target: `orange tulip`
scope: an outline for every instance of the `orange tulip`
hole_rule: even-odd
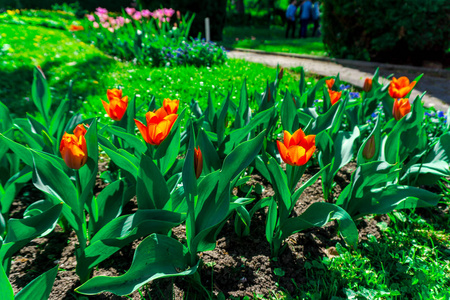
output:
[[[106,101],[101,100],[104,107],[107,113],[110,118],[116,121],[120,121],[125,113],[128,105],[128,96],[124,96],[122,99],[122,90],[118,89],[108,89],[107,92],[107,97],[109,101],[109,103],[105,102]]]
[[[176,114],[178,110],[179,106],[179,100],[173,100],[166,98],[165,100],[164,98],[163,105],[164,109],[169,115],[172,114]]]
[[[372,79],[368,78],[366,78],[364,82],[363,90],[366,92],[370,92],[372,88]]]
[[[411,111],[411,104],[410,104],[408,99],[406,98],[402,99],[398,99],[400,100],[395,99],[393,107],[393,114],[394,118],[398,121]]]
[[[150,144],[155,145],[160,145],[163,140],[167,137],[172,127],[178,116],[177,114],[167,114],[163,107],[154,112],[147,112],[146,116],[147,126],[146,126],[141,122],[135,119],[135,122],[137,126],[145,141]]]
[[[85,125],[79,124],[75,129],[73,134],[68,134],[67,132],[63,135],[60,146],[60,151],[61,155],[65,162],[68,167],[72,169],[80,169],[87,161],[88,157],[87,146],[86,141],[84,136],[87,131],[84,126]]]
[[[83,31],[84,29],[84,27],[80,25],[70,25],[69,30],[70,31]]]
[[[292,136],[288,131],[284,131],[284,139],[283,143],[277,140],[277,146],[280,154],[284,162],[290,165],[297,166],[301,166],[307,163],[316,149],[315,144],[315,135],[311,135],[305,136],[304,132],[299,128]]]
[[[373,135],[367,142],[363,150],[363,157],[368,160],[372,159],[375,154],[376,147],[375,143],[375,139]]]
[[[326,80],[326,84],[328,88],[328,89],[332,89],[333,84],[334,86],[335,80],[336,79],[328,79],[330,80]]]
[[[394,76],[389,87],[389,93],[392,98],[396,99],[403,98],[412,90],[416,83],[415,81],[414,81],[410,83],[409,79],[406,77],[401,77],[397,80]]]
[[[332,91],[330,88],[328,91],[332,105],[333,105],[339,101],[341,96],[342,92],[340,92]]]
[[[203,163],[202,153],[199,147],[197,148],[199,149],[194,148],[194,165],[196,177],[198,179],[202,173]]]

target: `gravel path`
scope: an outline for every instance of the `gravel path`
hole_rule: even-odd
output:
[[[304,67],[305,71],[323,76],[327,76],[340,74],[340,79],[358,87],[362,88],[365,77],[372,77],[376,69],[376,65],[372,63],[341,60],[332,61],[328,59],[297,57],[285,55],[270,54],[257,51],[249,51],[233,50],[227,53],[229,58],[245,59],[247,61],[259,63],[274,67],[278,64],[285,68],[291,68],[300,66]],[[450,104],[450,72],[446,71],[434,72],[429,69],[423,68],[388,65],[382,64],[380,68],[380,76],[387,76],[393,73],[395,77],[407,76],[411,80],[423,72],[424,74],[412,93],[412,99],[426,91],[424,98],[425,106],[433,106],[438,110],[442,110],[446,112]],[[390,82],[386,79],[382,78],[383,83]]]

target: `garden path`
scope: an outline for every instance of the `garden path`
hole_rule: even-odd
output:
[[[365,77],[372,77],[377,67],[380,66],[380,73],[383,83],[390,82],[385,77],[392,73],[397,77],[406,76],[411,80],[423,72],[423,76],[412,93],[412,99],[424,91],[428,91],[423,98],[426,106],[432,106],[437,110],[442,110],[446,112],[450,104],[450,72],[445,70],[437,70],[426,68],[371,63],[339,59],[334,59],[282,53],[268,53],[263,51],[247,50],[232,50],[227,53],[229,58],[235,58],[276,67],[278,64],[285,68],[290,68],[303,66],[306,72],[317,74],[323,76],[328,76],[340,73],[340,79],[362,89]]]

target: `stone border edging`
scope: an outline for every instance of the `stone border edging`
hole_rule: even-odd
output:
[[[378,67],[388,69],[397,70],[401,70],[413,72],[423,73],[434,74],[438,75],[439,77],[450,78],[450,71],[443,69],[437,69],[421,67],[413,66],[371,62],[354,60],[325,57],[303,54],[290,53],[280,52],[272,52],[261,50],[253,49],[237,48],[233,48],[234,51],[248,52],[262,54],[283,56],[299,58],[330,62],[354,66],[369,67],[375,68]]]

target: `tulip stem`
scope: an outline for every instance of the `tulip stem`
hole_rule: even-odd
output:
[[[76,184],[76,188],[78,193],[78,198],[80,198],[82,193],[81,178],[80,180],[79,170],[77,169],[73,170],[75,171]]]

